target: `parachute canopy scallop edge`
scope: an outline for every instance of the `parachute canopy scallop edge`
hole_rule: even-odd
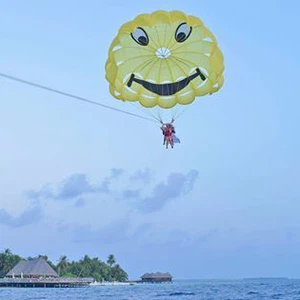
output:
[[[179,11],[157,11],[150,14],[140,14],[134,20],[124,24],[119,30],[110,47],[106,67],[106,78],[110,85],[110,92],[115,98],[125,101],[138,101],[143,107],[153,107],[158,106],[166,109],[171,108],[178,104],[186,105],[192,103],[196,97],[214,93],[222,87],[223,83],[224,60],[214,35],[206,28],[201,20],[194,16],[188,16]]]

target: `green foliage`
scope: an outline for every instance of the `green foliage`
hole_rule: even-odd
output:
[[[110,265],[100,260],[96,257],[91,259],[87,254],[81,260],[77,261],[72,261],[71,263],[67,262],[65,268],[61,270],[61,276],[66,276],[70,274],[73,274],[78,277],[93,277],[95,280],[100,281],[104,280],[105,281],[127,281],[128,277],[127,273],[118,265],[114,266],[110,266]],[[110,259],[110,264],[112,261]]]
[[[126,272],[121,268],[119,264],[117,264],[111,268],[111,275],[113,279],[114,277],[115,281],[124,281],[128,279],[128,276]]]
[[[0,277],[4,277],[6,273],[10,271],[22,258],[19,256],[12,253],[10,249],[6,249],[0,253]]]
[[[77,276],[71,273],[65,273],[63,277],[72,278],[76,278]]]
[[[110,254],[108,258],[107,263],[111,268],[116,262],[115,258],[113,254]]]
[[[113,254],[109,254],[108,258],[106,263],[102,261],[97,257],[91,258],[87,255],[78,261],[74,261],[70,262],[65,255],[61,256],[56,266],[50,261],[46,255],[39,255],[38,257],[42,256],[50,265],[54,269],[57,271],[60,276],[65,277],[92,277],[98,281],[126,281],[128,277],[127,273],[117,264],[115,258]],[[0,275],[4,276],[8,272],[22,259],[20,256],[12,254],[10,250],[7,249],[0,253]],[[35,258],[29,257],[26,259],[33,259]]]

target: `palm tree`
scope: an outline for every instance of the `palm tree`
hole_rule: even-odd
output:
[[[113,254],[110,254],[108,257],[107,263],[111,268],[116,262],[115,258]]]
[[[4,251],[0,253],[0,277],[3,276],[13,268],[21,259],[21,257],[12,253],[10,249],[5,249]]]
[[[4,250],[4,254],[7,255],[12,255],[12,253],[10,249],[8,248]]]
[[[111,268],[111,275],[114,281],[118,281],[122,282],[127,280],[128,278],[128,274],[121,268],[119,264],[117,264]]]
[[[67,261],[67,257],[66,255],[62,255],[59,260],[59,262],[57,266],[57,268],[59,271],[59,275],[63,275],[69,264],[68,259]]]

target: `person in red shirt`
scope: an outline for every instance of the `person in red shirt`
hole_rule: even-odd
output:
[[[173,123],[174,120],[170,123],[165,124],[161,122],[162,124],[162,125],[161,129],[164,136],[164,140],[163,145],[166,145],[166,149],[168,149],[168,146],[171,145],[172,149],[174,145],[173,140],[173,135],[175,132],[175,131],[174,127],[172,123]]]

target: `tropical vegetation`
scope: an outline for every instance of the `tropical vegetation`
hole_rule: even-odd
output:
[[[116,259],[112,253],[108,257],[106,262],[102,261],[97,257],[92,258],[87,255],[78,261],[71,261],[64,255],[61,256],[59,260],[56,265],[50,261],[47,255],[39,255],[35,257],[27,257],[28,260],[33,259],[39,257],[43,257],[49,264],[60,276],[65,277],[92,277],[98,281],[126,281],[128,278],[127,272],[123,270],[120,265],[116,263]],[[21,259],[26,259],[18,255],[14,254],[10,249],[4,249],[0,254],[0,277],[4,277]]]

